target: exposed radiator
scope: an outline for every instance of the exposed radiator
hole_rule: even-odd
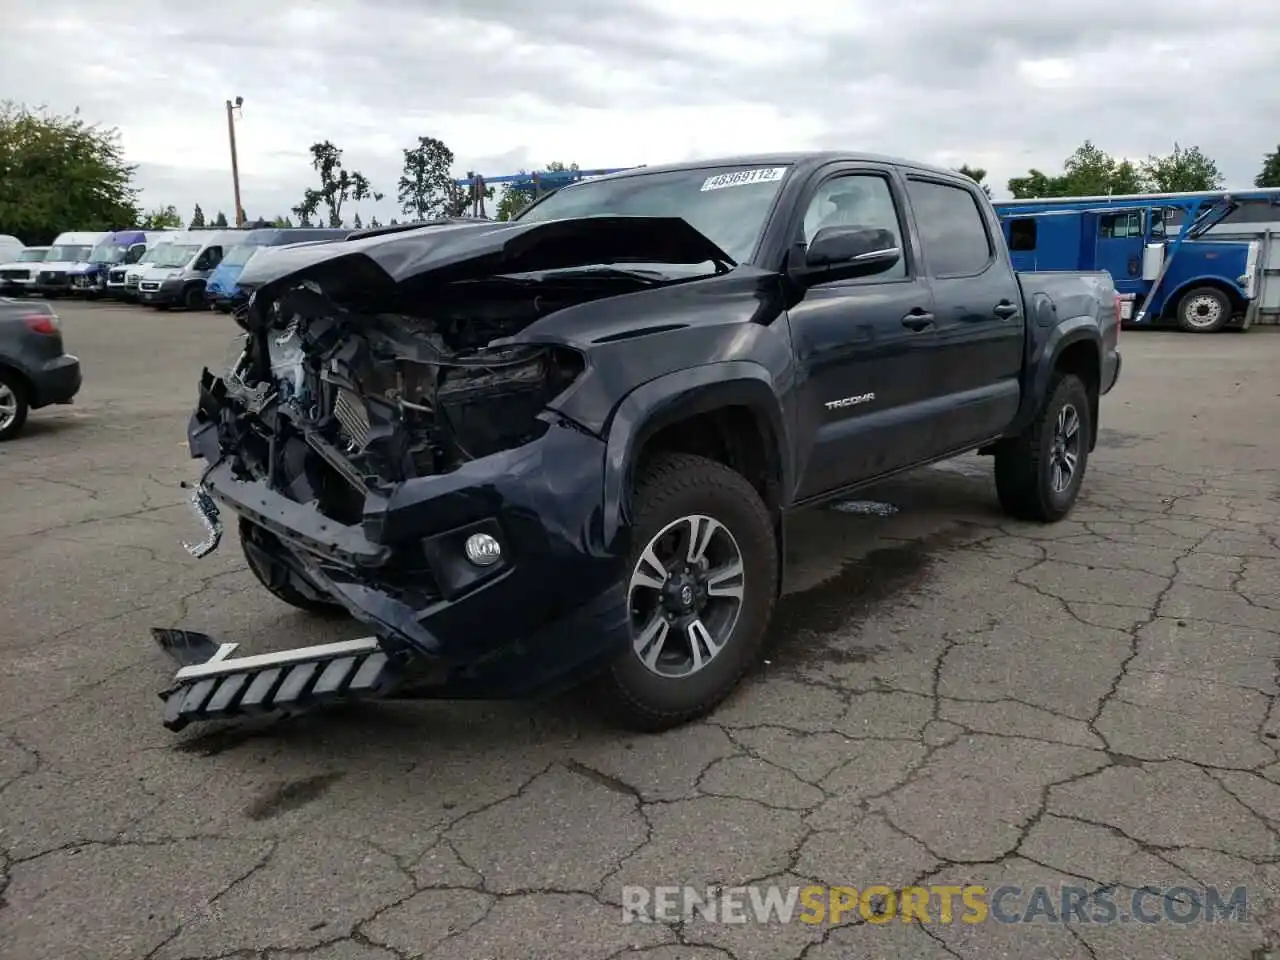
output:
[[[342,428],[342,432],[352,451],[361,449],[367,441],[371,429],[364,403],[358,395],[348,389],[340,389],[334,404],[334,414]]]

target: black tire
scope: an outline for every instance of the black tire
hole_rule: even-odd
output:
[[[297,574],[282,567],[263,567],[260,557],[249,548],[250,543],[269,554],[280,546],[273,535],[241,517],[239,523],[239,533],[242,550],[249,568],[259,582],[273,595],[285,603],[305,612],[329,616],[345,615],[345,609],[334,601],[314,598],[295,585]],[[304,584],[317,594],[323,593],[313,585]]]
[[[1195,333],[1214,333],[1220,331],[1231,321],[1233,308],[1229,297],[1221,290],[1211,287],[1202,287],[1190,290],[1179,300],[1176,317],[1179,327],[1185,331]]]
[[[700,670],[684,677],[664,677],[650,671],[630,647],[601,674],[591,694],[610,721],[635,732],[656,732],[674,727],[711,712],[735,687],[747,671],[757,662],[775,606],[779,573],[773,519],[758,493],[742,475],[717,462],[694,455],[673,454],[658,456],[643,469],[636,486],[632,553],[628,567],[628,578],[651,539],[675,521],[698,514],[718,521],[729,533],[742,561],[743,594],[735,620],[724,635],[719,651]]]
[[[203,289],[197,286],[190,286],[184,291],[183,298],[183,305],[186,310],[191,311],[207,310]]]
[[[1090,397],[1082,381],[1076,375],[1056,373],[1050,381],[1047,400],[1034,420],[1020,436],[1001,442],[995,453],[995,475],[998,498],[1004,511],[1015,519],[1047,523],[1059,521],[1070,512],[1078,496],[1086,469],[1093,428]],[[1063,489],[1055,490],[1054,468],[1059,419],[1067,409],[1073,410],[1077,419],[1074,469]]]
[[[19,435],[25,424],[30,410],[27,384],[21,377],[8,369],[0,368],[0,397],[11,395],[16,406],[12,414],[0,414],[0,438],[0,442],[12,440]]]

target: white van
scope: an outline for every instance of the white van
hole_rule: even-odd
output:
[[[147,250],[138,261],[127,268],[123,288],[118,294],[124,299],[137,299],[139,287],[142,276],[156,261],[167,247],[177,244],[192,243],[192,238],[199,232],[191,231],[166,231],[157,233],[153,242],[149,240]]]
[[[221,261],[226,252],[239,243],[245,232],[241,230],[203,230],[188,232],[183,240],[168,240],[157,248],[157,255],[142,274],[139,281],[138,298],[140,302],[161,309],[178,306],[193,310],[208,310],[204,292],[206,280]]]
[[[16,236],[0,234],[0,262],[6,263],[11,262],[15,262],[19,260],[19,255],[26,245]]]
[[[71,274],[78,265],[88,262],[90,253],[99,242],[112,235],[109,231],[94,232],[76,231],[59,234],[37,273],[34,286],[37,294],[52,298],[71,291]]]

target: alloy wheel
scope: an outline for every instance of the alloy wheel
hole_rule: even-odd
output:
[[[738,543],[725,525],[706,515],[689,515],[668,523],[650,540],[638,558],[628,586],[634,654],[649,671],[664,678],[677,679],[693,675],[708,666],[729,642],[741,611],[745,588],[744,565]]]

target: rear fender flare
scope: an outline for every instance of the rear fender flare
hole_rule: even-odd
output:
[[[1082,342],[1092,343],[1101,370],[1102,338],[1095,317],[1081,316],[1068,319],[1051,328],[1043,343],[1030,358],[1026,388],[1014,423],[1010,428],[1007,435],[1016,436],[1030,425],[1046,400],[1052,375],[1059,359],[1067,348]]]
[[[786,453],[788,432],[772,378],[764,367],[749,361],[728,361],[679,371],[651,380],[626,395],[612,415],[606,441],[603,493],[603,543],[612,545],[627,525],[629,487],[635,462],[646,441],[661,429],[680,420],[730,406],[744,406],[751,409],[772,435],[762,438],[766,444],[774,444],[771,458],[783,499],[792,486],[792,467]]]

